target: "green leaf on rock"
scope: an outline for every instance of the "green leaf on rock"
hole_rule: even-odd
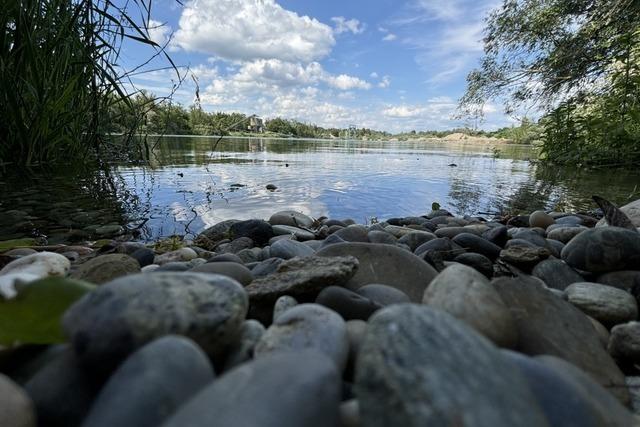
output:
[[[433,202],[431,208],[432,206],[432,210],[435,211],[439,210],[441,206],[440,205],[438,202]]]
[[[79,280],[57,277],[50,277],[22,285],[18,285],[18,294],[15,298],[8,300],[0,300],[0,345],[12,345],[17,343],[28,344],[47,344],[63,342],[64,338],[61,327],[61,318],[68,307],[85,294],[93,290],[95,286]]]

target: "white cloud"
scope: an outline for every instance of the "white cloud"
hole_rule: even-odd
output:
[[[168,25],[158,21],[152,20],[148,20],[148,34],[150,39],[158,45],[163,46],[168,42],[171,31],[171,27]]]
[[[366,24],[362,23],[356,19],[351,19],[347,20],[345,17],[340,16],[336,17],[332,17],[330,21],[334,22],[335,26],[334,30],[336,34],[341,34],[346,32],[350,32],[354,34],[360,34],[364,32],[366,28]]]
[[[273,0],[190,0],[185,6],[179,21],[179,28],[175,34],[175,45],[187,51],[196,51],[216,56],[228,60],[249,61],[259,59],[271,59],[275,58],[286,61],[294,61],[310,62],[327,56],[335,43],[332,29],[327,25],[307,16],[301,16],[296,13],[284,9]]]
[[[386,88],[390,86],[391,82],[390,77],[387,75],[386,74],[378,84],[378,87],[381,88]]]
[[[381,39],[384,41],[393,41],[397,39],[397,37],[396,35],[392,33],[388,33]]]
[[[371,89],[371,84],[363,80],[356,77],[343,74],[336,76],[326,76],[325,81],[331,86],[335,88],[343,90],[356,89]]]
[[[416,106],[411,106],[401,105],[387,108],[382,111],[382,114],[389,117],[402,118],[411,118],[420,116],[424,112],[424,108]]]
[[[373,71],[370,75],[370,78],[375,79],[377,79],[379,77],[378,73],[374,71],[374,73]]]

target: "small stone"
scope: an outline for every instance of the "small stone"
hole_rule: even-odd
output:
[[[342,287],[334,286],[329,286],[321,291],[315,301],[316,303],[332,309],[339,314],[346,320],[353,320],[355,319],[366,320],[376,311],[383,306],[363,296]]]
[[[300,304],[288,310],[278,317],[261,338],[255,348],[255,357],[259,358],[275,352],[313,350],[328,356],[336,365],[340,373],[346,365],[349,349],[347,331],[345,322],[336,312],[317,304]]]
[[[620,289],[596,283],[585,282],[573,283],[565,289],[569,302],[588,315],[609,327],[630,321],[638,319],[638,307],[635,298],[629,293]]]
[[[502,225],[498,225],[487,230],[487,231],[483,232],[482,237],[491,242],[497,245],[497,246],[504,247],[508,239],[508,231],[507,227]]]
[[[608,346],[609,353],[615,358],[622,361],[634,363],[640,362],[640,322],[636,321],[626,323],[614,326],[611,330],[611,334]]]
[[[596,273],[624,270],[635,270],[640,269],[640,233],[617,227],[601,227],[584,231],[571,240],[564,248],[562,252],[562,259],[575,269]]]
[[[246,267],[244,265],[233,262],[214,262],[202,264],[191,269],[190,271],[196,273],[201,273],[218,274],[229,277],[237,281],[244,286],[250,284],[254,278],[250,270]]]
[[[392,245],[396,243],[398,239],[389,233],[384,231],[370,231],[367,235],[369,242],[373,243],[382,244],[390,244]]]
[[[559,241],[566,244],[572,240],[576,236],[589,229],[585,227],[560,227],[554,229],[547,234],[548,239]]]
[[[197,253],[193,249],[189,248],[182,248],[177,250],[158,255],[154,258],[154,263],[160,265],[171,262],[180,262],[189,261],[198,257]]]
[[[486,277],[490,279],[493,275],[493,265],[490,259],[483,255],[476,253],[467,253],[461,254],[455,257],[453,261],[462,264],[466,265],[473,268],[482,274]]]
[[[500,260],[513,265],[524,270],[529,271],[540,262],[550,256],[548,249],[540,247],[518,246],[511,246],[500,251]]]
[[[348,242],[359,242],[368,243],[369,241],[367,236],[368,230],[363,226],[354,224],[346,227],[332,234]]]
[[[485,239],[474,234],[468,233],[460,233],[452,239],[454,243],[468,251],[481,254],[485,256],[491,260],[495,260],[500,254],[501,248]]]
[[[284,260],[280,258],[268,258],[261,262],[252,269],[252,273],[255,278],[259,278],[267,276],[272,273],[276,272],[279,266]]]
[[[277,190],[278,187],[273,184],[268,184],[264,187],[268,190],[271,191],[273,191]]]
[[[111,237],[123,234],[125,230],[122,226],[114,224],[112,225],[107,225],[99,227],[93,232],[100,237]]]
[[[383,306],[401,303],[410,303],[410,298],[405,293],[393,287],[381,284],[368,284],[357,289],[355,292],[360,295]]]
[[[298,305],[298,301],[294,298],[287,295],[285,295],[278,298],[275,303],[273,312],[272,323],[285,312],[290,309]]]
[[[244,264],[241,258],[237,255],[232,253],[225,253],[223,254],[215,255],[215,256],[211,258],[206,262],[235,262],[240,264]]]
[[[248,237],[259,245],[267,244],[270,238],[274,236],[273,228],[268,222],[255,219],[237,222],[231,225],[229,229],[229,236],[233,239],[237,239],[241,237]]]
[[[271,216],[268,222],[272,225],[285,225],[295,227],[300,227],[309,228],[314,224],[314,220],[310,217],[306,215],[296,211],[288,210],[277,212]]]
[[[303,243],[291,240],[280,240],[271,245],[270,253],[273,258],[274,257],[285,259],[285,260],[297,257],[303,258],[313,256],[315,251]]]
[[[427,242],[436,238],[435,234],[428,232],[417,231],[413,231],[404,235],[396,241],[399,243],[405,244],[409,247],[411,251],[415,251],[419,246]]]
[[[544,211],[538,210],[530,214],[529,219],[529,227],[539,227],[545,229],[549,226],[555,223],[554,219]]]
[[[548,287],[564,291],[567,287],[573,283],[584,281],[583,277],[574,270],[563,261],[556,259],[546,259],[537,264],[532,271],[532,275],[543,280]]]
[[[224,365],[224,371],[227,371],[239,365],[252,359],[254,354],[255,347],[265,331],[265,327],[259,322],[255,320],[250,319],[243,322],[239,335],[239,339],[230,350]]]
[[[108,254],[93,258],[82,264],[71,276],[73,278],[86,281],[90,283],[101,284],[108,282],[116,278],[140,272],[140,265],[136,259],[124,254]]]
[[[314,233],[300,228],[291,226],[283,225],[273,225],[273,231],[276,236],[284,235],[287,236],[295,236],[296,240],[301,241],[314,240],[316,236]]]

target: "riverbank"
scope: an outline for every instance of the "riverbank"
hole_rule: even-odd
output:
[[[206,229],[193,240],[176,238],[150,244],[111,240],[64,246],[10,248],[5,241],[0,260],[0,344],[0,410],[16,425],[64,425],[209,425],[214,419],[222,425],[271,426],[323,426],[450,425],[457,420],[490,419],[492,425],[631,425],[639,404],[640,327],[637,301],[640,283],[640,233],[611,225],[585,214],[535,211],[531,214],[487,220],[476,217],[456,217],[441,209],[420,216],[391,218],[383,222],[360,225],[349,219],[312,218],[294,211],[278,211],[265,220],[226,220]],[[639,201],[622,210],[640,227]]]

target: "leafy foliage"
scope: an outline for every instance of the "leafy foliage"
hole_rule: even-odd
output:
[[[633,0],[505,0],[502,7],[493,12],[488,19],[484,37],[485,54],[480,67],[469,74],[467,91],[461,101],[461,107],[469,115],[479,114],[482,104],[491,99],[500,99],[505,101],[507,113],[531,106],[538,106],[544,113],[541,123],[542,157],[551,162],[587,165],[599,164],[612,165],[640,163],[640,52],[640,2]]]

